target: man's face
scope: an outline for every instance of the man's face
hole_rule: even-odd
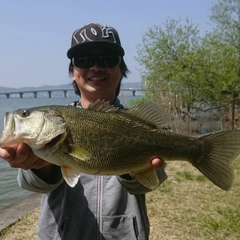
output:
[[[73,75],[73,79],[77,84],[79,88],[81,93],[81,97],[87,97],[99,99],[103,99],[111,102],[115,99],[115,95],[116,89],[119,83],[122,78],[122,72],[119,65],[120,61],[120,57],[116,55],[112,56],[112,52],[108,52],[104,50],[92,50],[87,52],[80,56],[76,56],[76,64],[74,64],[72,73]],[[115,62],[118,60],[119,58],[118,65],[111,67],[106,67],[101,65],[107,64],[105,65],[108,66],[108,62]],[[84,66],[84,69],[75,65]],[[111,61],[111,57],[112,57],[112,61]]]

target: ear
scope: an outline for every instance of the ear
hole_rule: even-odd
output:
[[[73,78],[74,81],[73,74],[74,68],[72,62],[73,61],[70,61],[68,70],[69,76]]]
[[[75,78],[73,73],[74,71],[74,67],[72,66],[69,67],[69,72],[72,76],[72,80],[75,81]]]

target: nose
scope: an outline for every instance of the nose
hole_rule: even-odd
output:
[[[102,71],[103,70],[103,66],[102,68],[96,60],[94,64],[90,69],[90,70],[95,71]]]

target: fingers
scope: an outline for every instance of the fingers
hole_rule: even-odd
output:
[[[165,161],[157,157],[153,157],[151,160],[151,163],[153,167],[159,169],[157,168],[161,168],[165,166]]]
[[[16,168],[21,168],[25,170],[27,170],[33,168],[41,168],[49,164],[49,163],[35,156],[31,148],[27,145],[23,143],[15,147],[7,148],[0,148],[0,157],[7,161],[11,167]]]
[[[3,159],[7,161],[11,159],[15,151],[14,148],[0,148],[0,157]]]

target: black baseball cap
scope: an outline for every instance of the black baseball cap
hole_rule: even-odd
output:
[[[71,48],[68,50],[67,55],[69,59],[71,59],[78,54],[80,54],[89,49],[89,48],[94,49],[106,49],[118,54],[121,56],[124,56],[124,49],[122,48],[118,32],[112,27],[108,26],[104,24],[96,23],[90,23],[74,31],[72,35]]]

